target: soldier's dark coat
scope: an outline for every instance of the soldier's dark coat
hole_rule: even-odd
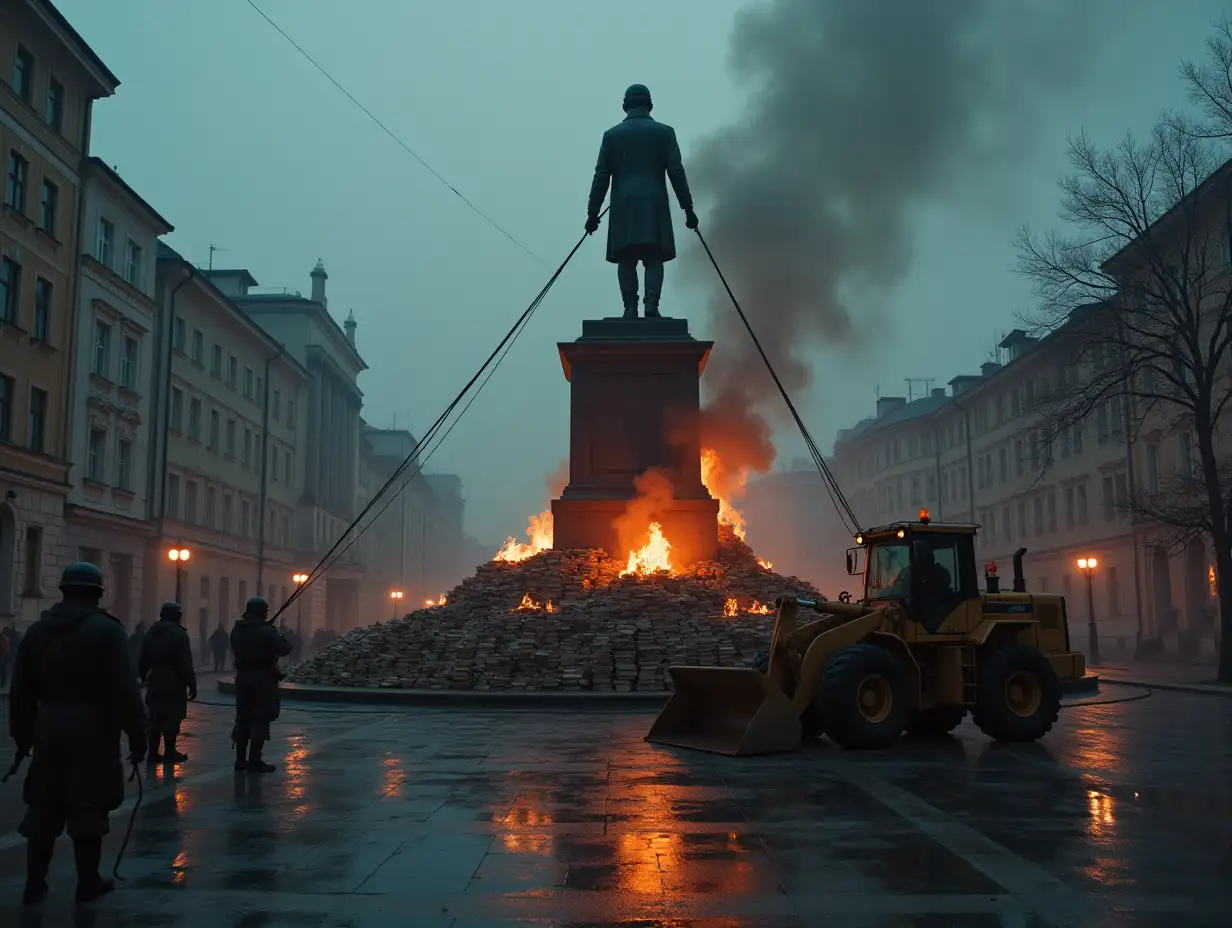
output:
[[[589,214],[597,217],[610,182],[611,190],[606,259],[613,264],[628,260],[669,261],[677,257],[666,182],[669,178],[681,209],[691,209],[693,205],[674,128],[653,119],[646,108],[631,108],[622,122],[606,131],[603,136],[589,199]]]
[[[138,664],[138,674],[147,682],[146,699],[152,728],[157,731],[178,732],[179,724],[187,716],[188,692],[197,690],[189,633],[176,622],[161,620],[154,624],[144,637]]]
[[[246,615],[237,621],[230,634],[230,639],[235,670],[236,721],[232,736],[238,742],[249,740],[264,741],[269,739],[269,725],[279,717],[280,711],[278,684],[281,677],[277,664],[278,658],[290,654],[291,646],[275,628],[260,618]]]
[[[123,802],[125,775],[120,746],[121,731],[144,742],[146,718],[124,628],[120,621],[91,604],[59,603],[44,612],[23,639],[17,655],[10,701],[10,733],[19,748],[32,748],[32,758],[22,791],[28,810],[18,830],[29,839],[51,841],[67,827],[70,837],[104,836],[109,830],[108,814]]]

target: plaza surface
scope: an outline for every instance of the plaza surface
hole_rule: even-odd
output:
[[[707,926],[1170,926],[1227,925],[1232,896],[1232,699],[1107,687],[1101,698],[1133,700],[1066,708],[1055,732],[1039,745],[994,746],[968,722],[944,743],[902,744],[886,752],[846,753],[821,740],[788,757],[730,759],[661,748],[641,741],[652,717],[643,713],[491,711],[286,705],[269,755],[280,767],[266,778],[233,774],[228,742],[230,709],[224,697],[203,691],[186,724],[188,763],[150,777],[121,872],[127,879],[112,897],[74,912],[71,849],[61,840],[53,870],[53,897],[37,911],[19,907],[24,847],[14,830],[21,814],[19,778],[0,788],[0,925],[402,926],[620,925]],[[132,803],[115,815],[104,862],[111,867]]]

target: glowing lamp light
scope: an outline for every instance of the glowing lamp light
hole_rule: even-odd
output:
[[[308,574],[302,573],[295,573],[292,577],[293,581],[297,586],[305,583],[308,578]]]
[[[187,562],[190,558],[191,554],[190,550],[186,548],[171,548],[168,553],[169,560],[178,563]]]
[[[920,508],[918,514],[918,520],[922,523],[928,523],[930,520],[930,514],[928,508]]]
[[[399,590],[394,590],[389,593],[391,600],[397,601],[404,598],[404,593]]]
[[[863,535],[855,535],[855,541],[857,545],[861,545],[864,543],[864,539]]]
[[[905,530],[899,529],[897,532],[897,538],[901,539],[905,538]]]
[[[1079,558],[1077,561],[1077,567],[1082,570],[1092,570],[1096,568],[1098,564],[1097,558],[1093,557],[1089,557],[1085,558]]]

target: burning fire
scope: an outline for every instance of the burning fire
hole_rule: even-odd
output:
[[[773,563],[767,560],[763,559],[758,559],[757,564],[765,570],[769,571],[773,569]]]
[[[724,604],[723,615],[726,617],[735,617],[738,613],[738,601],[733,597],[727,597]]]
[[[529,593],[525,593],[519,605],[512,611],[544,611],[551,614],[557,610],[550,600],[543,604],[538,603]]]
[[[701,465],[703,483],[712,496],[719,501],[719,521],[729,525],[738,538],[744,540],[746,536],[746,522],[742,515],[733,505],[732,498],[742,496],[748,477],[748,469],[742,469],[733,473],[725,469],[717,451],[709,447],[702,450]]]
[[[621,576],[636,575],[646,575],[659,572],[671,572],[670,555],[671,546],[663,533],[661,523],[653,522],[649,527],[649,541],[638,550],[630,552],[626,568],[621,572]]]
[[[749,607],[748,612],[750,614],[767,615],[771,613],[771,608],[767,605],[761,604],[758,600],[754,599],[752,605]]]
[[[446,598],[445,594],[441,594],[437,600],[429,598],[425,601],[425,607],[431,608],[446,605]]]
[[[520,562],[552,547],[553,541],[553,518],[550,510],[546,510],[528,519],[527,537],[530,543],[520,543],[511,536],[505,542],[494,558],[495,561]]]

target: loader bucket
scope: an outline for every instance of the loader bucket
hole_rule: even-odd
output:
[[[802,736],[800,719],[790,700],[766,674],[751,668],[674,666],[669,668],[675,690],[646,737],[646,741],[731,756],[743,756],[783,752],[798,749]]]

